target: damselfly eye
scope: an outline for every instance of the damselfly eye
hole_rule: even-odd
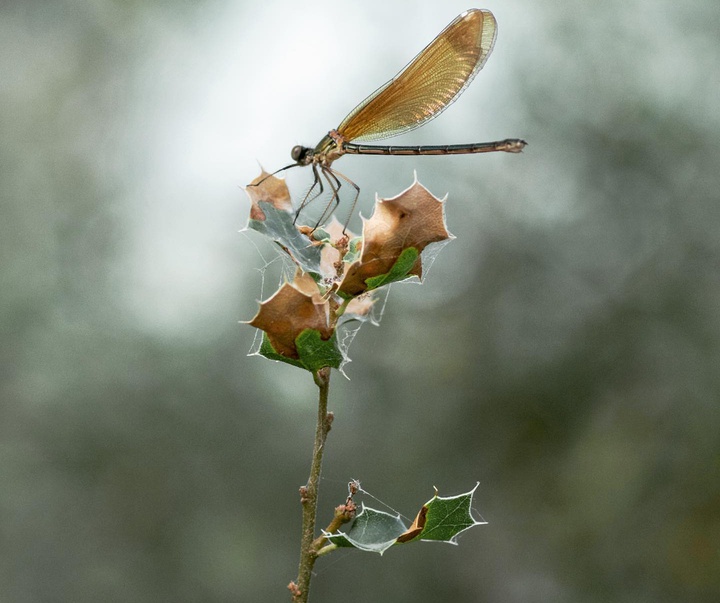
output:
[[[297,145],[292,148],[291,153],[291,158],[295,161],[300,161],[304,156],[306,152],[306,147],[299,145]]]

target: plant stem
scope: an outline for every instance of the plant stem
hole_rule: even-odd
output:
[[[307,484],[301,488],[302,520],[302,528],[300,558],[297,581],[289,586],[293,595],[292,599],[296,603],[304,603],[308,601],[311,576],[313,567],[318,555],[318,546],[314,541],[319,485],[325,441],[332,423],[333,415],[327,412],[330,376],[330,367],[318,370],[313,376],[319,390],[319,399],[316,430],[310,474]]]

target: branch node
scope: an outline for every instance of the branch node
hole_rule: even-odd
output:
[[[292,581],[288,584],[287,588],[291,593],[293,601],[297,601],[301,598],[302,592],[294,581]]]

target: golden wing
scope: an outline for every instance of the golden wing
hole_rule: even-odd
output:
[[[346,141],[368,141],[391,137],[413,129],[436,117],[462,93],[485,63],[494,45],[497,27],[494,17],[489,10],[471,9],[461,14],[452,22],[395,77],[377,90],[356,107],[343,121],[337,129]]]

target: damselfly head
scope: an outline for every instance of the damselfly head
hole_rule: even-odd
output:
[[[307,165],[312,161],[312,148],[306,147],[299,145],[297,145],[292,148],[291,152],[291,156],[293,160],[297,162],[297,164],[302,166]]]

